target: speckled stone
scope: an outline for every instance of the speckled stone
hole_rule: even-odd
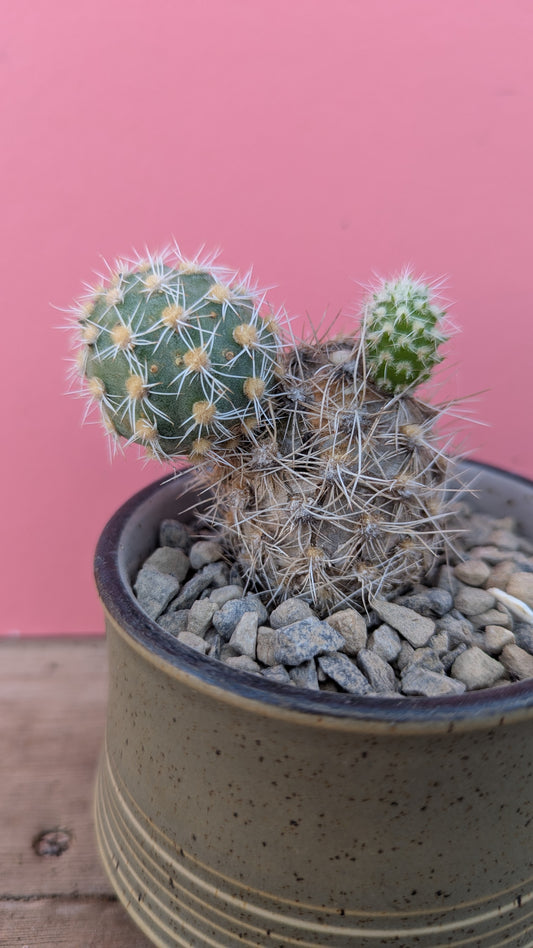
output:
[[[486,654],[479,647],[475,646],[466,650],[456,658],[451,668],[451,676],[464,684],[468,690],[476,690],[489,687],[504,675],[504,669],[500,663]]]
[[[180,582],[176,577],[149,566],[143,566],[137,576],[134,587],[139,604],[149,617],[155,620],[161,615],[180,590]]]
[[[500,661],[513,680],[523,680],[529,678],[533,678],[533,656],[526,651],[515,644],[509,644],[504,647],[500,656]]]
[[[357,663],[360,669],[368,680],[373,691],[377,693],[392,693],[396,691],[396,677],[392,668],[382,657],[375,652],[362,648],[357,655]]]
[[[241,671],[253,673],[259,673],[261,670],[260,665],[250,657],[241,653],[240,655],[226,657],[224,662],[227,666],[235,669]]]
[[[243,598],[244,594],[242,586],[235,584],[230,584],[211,590],[209,597],[210,601],[215,602],[220,609],[226,602],[236,599]]]
[[[362,695],[367,694],[372,691],[371,686],[364,674],[360,671],[352,660],[347,655],[338,652],[333,654],[328,654],[320,656],[317,660],[320,667],[326,674],[330,678],[348,692],[352,694]]]
[[[451,613],[436,621],[436,633],[445,632],[448,636],[450,649],[462,643],[470,643],[473,630],[472,623],[464,617],[458,618],[456,613],[455,617]]]
[[[533,573],[520,571],[513,574],[510,578],[507,585],[506,592],[522,601],[531,608],[533,608]]]
[[[513,628],[516,644],[533,656],[533,625],[526,623],[516,623]]]
[[[168,632],[176,636],[181,632],[186,630],[188,624],[189,610],[175,610],[173,611],[167,612],[160,616],[157,621],[160,626]]]
[[[237,623],[228,643],[239,653],[247,656],[255,660],[256,654],[257,637],[258,621],[259,617],[257,612],[245,612]]]
[[[440,658],[436,651],[433,648],[425,646],[414,650],[414,651],[409,664],[406,668],[419,665],[439,674],[444,674],[444,667]]]
[[[413,610],[404,606],[382,600],[373,600],[371,604],[381,619],[394,628],[414,647],[419,647],[426,644],[435,631],[435,621],[429,618],[421,616]]]
[[[483,629],[490,625],[499,625],[512,630],[513,622],[512,618],[507,611],[499,608],[494,608],[477,615],[472,615],[468,617],[472,625],[474,630]]]
[[[463,583],[470,586],[479,587],[485,584],[491,572],[490,566],[482,560],[478,559],[470,559],[456,565],[454,568],[454,575]]]
[[[461,682],[429,670],[422,665],[415,665],[409,667],[402,676],[401,683],[401,692],[407,696],[419,696],[432,697],[461,694],[466,690],[465,685]]]
[[[282,664],[264,668],[261,671],[261,675],[265,678],[271,681],[286,684],[293,684],[288,671]]]
[[[499,655],[506,645],[515,643],[515,636],[510,630],[498,625],[490,625],[485,628],[483,635],[483,647],[487,654],[494,656]]]
[[[190,549],[191,544],[191,540],[189,532],[184,524],[178,520],[170,519],[165,519],[160,523],[159,536],[159,544],[163,547],[170,547],[179,548],[186,552]]]
[[[223,558],[223,550],[219,543],[213,540],[197,540],[191,547],[189,554],[190,564],[193,569],[199,569],[208,564],[216,562]]]
[[[360,649],[366,646],[367,640],[367,628],[365,620],[354,608],[348,608],[334,613],[328,616],[326,620],[330,626],[338,631],[342,636],[344,640],[344,644],[338,650],[350,655],[356,655]]]
[[[211,585],[223,586],[225,584],[223,580],[223,574],[220,568],[222,564],[214,563],[206,566],[194,575],[185,583],[176,600],[175,607],[179,609],[185,608],[189,608],[196,599]]]
[[[385,623],[383,623],[371,633],[368,639],[368,648],[374,652],[387,662],[391,662],[397,659],[402,647],[402,642],[398,633],[390,626]]]
[[[476,587],[466,586],[462,586],[454,596],[454,607],[467,617],[485,612],[493,608],[496,601],[493,595],[486,590]]]
[[[300,665],[293,667],[289,670],[289,676],[295,686],[311,690],[319,690],[319,685],[317,671],[314,659],[310,659]]]
[[[197,635],[192,632],[186,630],[178,634],[178,641],[192,649],[206,655],[208,644],[202,637]]]
[[[329,652],[333,652],[342,646],[344,641],[340,634],[325,622],[313,617],[309,617],[276,630],[271,630],[271,635],[268,639],[268,656],[270,660],[265,664],[283,664],[287,666],[295,666],[316,656]],[[263,661],[263,643],[266,639],[258,629],[258,657]]]
[[[176,577],[180,583],[185,579],[190,567],[190,562],[188,557],[182,549],[170,547],[158,547],[145,562],[143,568],[151,567],[160,571]]]
[[[194,601],[189,611],[188,618],[187,631],[203,637],[211,623],[214,614],[217,610],[217,605],[207,599],[202,599]]]
[[[247,595],[240,599],[233,599],[226,602],[213,616],[213,625],[222,636],[228,641],[238,622],[246,612],[255,612],[258,616],[258,622],[264,622],[268,615],[267,611],[257,596]]]
[[[314,617],[315,613],[311,608],[308,603],[303,600],[295,598],[291,598],[284,601],[271,612],[270,617],[270,624],[273,629],[281,628],[291,624],[302,619]]]
[[[420,615],[428,617],[441,617],[450,611],[453,605],[453,598],[451,592],[442,588],[430,588],[426,590],[402,597],[401,604],[412,609]]]

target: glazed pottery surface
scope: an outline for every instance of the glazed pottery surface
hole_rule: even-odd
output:
[[[187,476],[145,489],[120,509],[104,531],[96,554],[96,577],[106,616],[110,674],[107,732],[97,780],[96,825],[102,859],[117,894],[139,926],[159,946],[335,946],[339,948],[443,948],[450,945],[468,948],[525,948],[533,945],[533,815],[532,792],[533,682],[439,699],[365,697],[307,692],[236,671],[186,648],[154,624],[137,606],[130,587],[137,568],[156,546],[160,520],[189,510],[196,494]],[[485,466],[468,465],[477,474],[475,505],[498,516],[515,515],[533,538],[533,485]]]

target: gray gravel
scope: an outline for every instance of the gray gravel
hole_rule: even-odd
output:
[[[497,519],[464,511],[461,523],[463,529],[458,556],[436,566],[425,584],[418,584],[395,599],[373,599],[367,612],[349,606],[322,618],[303,599],[288,599],[269,610],[258,595],[245,590],[235,566],[224,562],[224,550],[217,536],[192,532],[197,528],[170,519],[161,522],[159,545],[139,570],[134,587],[141,608],[167,632],[184,645],[238,671],[261,675],[265,680],[294,688],[360,695],[439,697],[500,686],[533,678],[533,543],[519,535],[511,518]]]

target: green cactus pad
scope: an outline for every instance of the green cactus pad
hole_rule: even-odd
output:
[[[406,272],[395,280],[385,281],[372,292],[364,307],[364,325],[365,357],[370,377],[385,392],[396,394],[408,388],[413,388],[429,378],[434,366],[443,360],[437,349],[448,338],[440,331],[440,323],[446,313],[431,298],[431,288],[420,280],[414,279]]]
[[[75,313],[81,345],[79,366],[90,396],[99,404],[107,431],[129,441],[143,443],[150,454],[163,458],[192,453],[205,453],[214,442],[229,438],[240,422],[261,416],[262,407],[272,385],[278,348],[275,319],[262,312],[262,298],[247,285],[239,285],[229,271],[197,263],[188,263],[177,252],[129,262],[118,262],[109,279],[81,301]]]

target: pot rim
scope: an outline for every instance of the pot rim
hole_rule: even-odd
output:
[[[451,731],[460,728],[492,725],[513,719],[533,716],[533,678],[504,687],[489,688],[457,695],[427,698],[422,696],[384,697],[317,692],[270,681],[256,674],[237,670],[188,648],[158,625],[139,607],[121,560],[124,544],[124,531],[141,504],[145,503],[170,482],[159,478],[133,495],[115,511],[103,529],[97,544],[94,562],[94,572],[98,592],[105,609],[127,638],[155,661],[195,679],[202,690],[216,690],[230,700],[259,703],[272,711],[320,718],[322,724],[329,719],[336,719],[417,730],[432,724]],[[482,462],[460,462],[466,469],[492,472],[531,489],[533,482],[522,476]],[[183,484],[180,492],[194,491],[194,471],[186,468],[170,481]]]

